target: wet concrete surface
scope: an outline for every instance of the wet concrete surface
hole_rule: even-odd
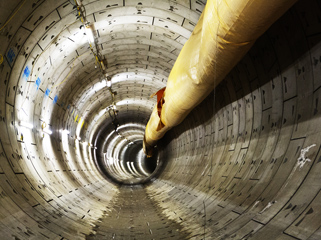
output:
[[[162,213],[162,209],[158,207],[154,200],[148,196],[147,192],[143,186],[124,186],[119,189],[120,191],[118,195],[112,199],[110,206],[107,206],[103,216],[95,223],[94,232],[85,238],[91,240],[98,239],[133,240],[143,240],[148,239],[153,240],[169,239],[178,240],[189,239],[187,232],[182,230],[182,227],[177,223],[169,219]]]

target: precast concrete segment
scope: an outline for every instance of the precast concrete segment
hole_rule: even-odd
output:
[[[147,185],[126,187],[112,183],[95,164],[107,149],[117,149],[115,156],[130,156],[121,141],[112,141],[114,128],[110,117],[101,111],[111,105],[111,100],[81,31],[72,1],[28,1],[11,0],[0,2],[0,51],[3,61],[0,65],[0,234],[2,239],[72,239],[99,238],[100,234],[122,238],[121,234],[131,239],[257,239],[297,240],[321,238],[320,202],[321,172],[320,134],[321,60],[320,5],[317,0],[300,1],[283,16],[264,34],[218,87],[178,126],[167,134],[158,144],[158,171]],[[205,5],[205,1],[107,0],[94,1],[86,0],[84,4],[91,22],[97,24],[97,44],[109,60],[113,91],[117,92],[115,96],[120,126],[119,132],[131,141],[142,141],[136,125],[146,124],[155,102],[149,95],[164,87],[176,57],[187,40],[187,31],[192,31]],[[126,164],[127,173],[137,174],[131,165]],[[49,128],[53,134],[44,133],[42,126]],[[124,169],[114,165],[115,172]],[[135,160],[143,154],[139,150]],[[110,147],[110,142],[118,143]]]

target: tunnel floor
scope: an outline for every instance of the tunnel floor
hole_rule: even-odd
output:
[[[128,239],[132,240],[153,239],[188,239],[188,233],[182,229],[182,227],[177,223],[169,219],[163,214],[161,209],[152,198],[150,198],[144,187],[140,185],[133,186],[124,186],[119,188],[120,192],[114,199],[109,206],[113,208],[106,206],[106,210],[103,217],[96,223],[92,233],[85,238],[87,239]]]

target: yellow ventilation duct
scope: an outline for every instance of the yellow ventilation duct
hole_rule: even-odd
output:
[[[157,142],[168,130],[182,122],[192,109],[200,103],[225,77],[229,72],[240,60],[252,46],[258,37],[262,35],[282,14],[296,2],[296,0],[212,0],[208,0],[204,10],[191,36],[184,46],[177,59],[169,76],[166,89],[165,91],[161,90],[158,94],[157,104],[154,108],[149,121],[146,127],[144,139],[144,152],[151,157],[153,147]]]

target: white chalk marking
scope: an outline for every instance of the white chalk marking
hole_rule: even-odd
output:
[[[305,156],[305,155],[310,149],[311,148],[316,146],[316,144],[313,144],[301,150],[301,153],[299,158],[298,159],[298,165],[300,168],[300,169],[304,166],[306,162],[311,162],[311,159],[310,159],[306,157]]]
[[[269,202],[267,206],[261,211],[259,213],[261,214],[269,208],[275,203],[278,201],[272,201],[274,202]]]

